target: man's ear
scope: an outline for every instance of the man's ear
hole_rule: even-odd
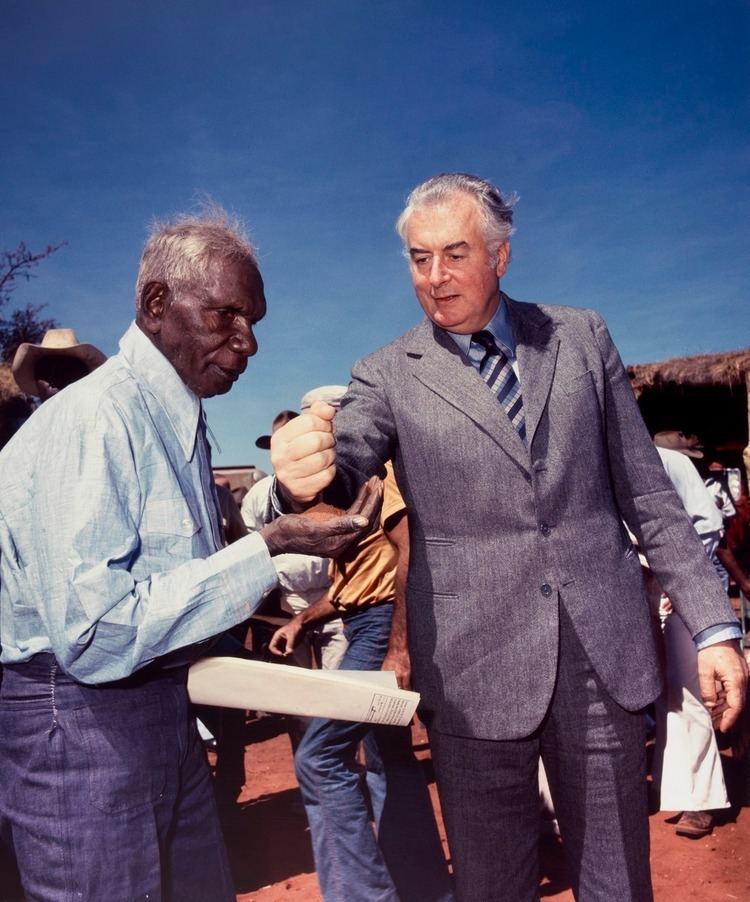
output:
[[[162,320],[170,300],[170,291],[168,286],[164,283],[156,281],[146,283],[142,290],[139,307],[140,317],[140,322],[149,333],[156,335],[161,329]]]
[[[499,245],[497,253],[496,264],[496,273],[498,278],[502,278],[506,271],[510,260],[510,242],[507,240]]]

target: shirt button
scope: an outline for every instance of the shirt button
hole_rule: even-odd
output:
[[[546,537],[550,535],[552,530],[550,526],[546,523],[542,523],[539,528],[541,533]]]
[[[187,518],[183,519],[181,524],[183,528],[189,528],[192,526],[192,522],[190,518]]]
[[[543,583],[540,588],[541,594],[545,597],[549,597],[552,593],[552,588],[548,583]]]

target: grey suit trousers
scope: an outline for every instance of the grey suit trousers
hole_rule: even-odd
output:
[[[645,774],[645,736],[643,715],[623,710],[604,690],[574,631],[573,626],[561,604],[560,658],[554,695],[542,725],[530,738],[496,741],[453,736],[431,728],[430,741],[460,902],[531,902],[539,899],[538,839],[540,830],[537,773],[539,755],[545,763],[576,898],[582,902],[647,902],[652,899],[649,862],[648,816]]]

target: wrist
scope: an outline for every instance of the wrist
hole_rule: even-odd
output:
[[[276,493],[282,512],[301,513],[320,500],[320,493],[309,500],[300,500],[291,495],[285,487],[278,480],[276,483]]]
[[[279,520],[274,520],[257,531],[265,543],[270,556],[273,557],[283,552],[279,538]]]

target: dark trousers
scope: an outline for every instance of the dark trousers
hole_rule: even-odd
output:
[[[79,684],[62,673],[52,655],[40,654],[24,665],[5,666],[0,697],[0,832],[17,859],[26,897],[30,900],[100,900],[194,902],[235,899],[235,895],[210,784],[210,776],[194,722],[188,715],[184,668],[142,672],[120,683],[95,687]]]
[[[562,607],[558,679],[550,708],[540,729],[526,740],[492,741],[453,736],[430,730],[432,753],[456,881],[458,899],[462,902],[528,902],[539,899],[539,794],[537,776],[540,754],[546,768],[576,898],[582,902],[646,902],[652,899],[649,863],[648,817],[645,772],[645,733],[642,715],[621,709],[603,689]]]

